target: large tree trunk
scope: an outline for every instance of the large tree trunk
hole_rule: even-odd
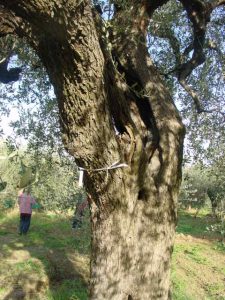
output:
[[[109,204],[114,203],[113,208],[104,216],[104,205],[100,210],[99,218],[95,212],[99,210],[99,206],[92,207],[92,228],[93,236],[92,240],[91,289],[91,299],[139,300],[158,299],[168,299],[170,295],[170,261],[174,240],[175,228],[177,215],[176,210],[178,189],[181,177],[181,162],[184,131],[179,117],[167,91],[158,73],[152,64],[147,51],[144,31],[147,26],[145,16],[139,13],[136,5],[135,10],[131,8],[129,12],[130,19],[126,18],[127,11],[119,11],[114,22],[114,31],[111,39],[113,46],[112,54],[120,72],[124,75],[127,86],[117,84],[123,92],[126,102],[129,107],[129,116],[122,120],[117,111],[112,109],[115,124],[121,133],[120,149],[123,149],[123,157],[130,167],[121,171],[111,171],[112,174],[108,184],[113,184],[113,195],[108,200]],[[115,101],[115,93],[111,92],[112,97],[111,102]],[[127,29],[121,35],[121,27]],[[124,135],[128,135],[127,139],[123,140]]]
[[[177,194],[181,178],[182,149],[184,132],[182,123],[168,92],[157,71],[150,60],[146,46],[145,36],[148,23],[144,6],[130,1],[130,8],[120,8],[112,21],[114,30],[109,37],[113,51],[109,52],[109,43],[101,38],[102,33],[99,29],[101,22],[93,12],[89,0],[79,1],[69,1],[58,11],[60,1],[17,1],[1,0],[0,3],[9,8],[21,19],[23,26],[16,33],[29,37],[32,45],[37,51],[46,68],[56,93],[60,111],[60,118],[65,146],[74,157],[78,165],[86,169],[85,184],[91,199],[92,246],[90,300],[132,300],[168,299],[170,293],[169,270],[175,231]],[[128,165],[109,170],[95,170],[109,166],[118,161]]]

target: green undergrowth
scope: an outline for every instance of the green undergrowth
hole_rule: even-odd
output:
[[[59,287],[55,286],[57,287],[52,291],[47,291],[47,299],[50,300],[62,300],[66,299],[73,300],[86,300],[87,298],[87,292],[86,285],[85,287],[81,281],[79,281],[65,280]]]
[[[0,299],[62,300],[88,300],[89,255],[90,251],[90,227],[87,215],[81,229],[74,231],[71,227],[71,215],[60,215],[49,213],[35,213],[32,217],[30,232],[25,236],[18,236],[18,212],[14,212],[6,214],[0,214]],[[211,299],[220,300],[225,299],[224,279],[225,275],[225,246],[219,242],[217,233],[207,232],[206,227],[213,222],[212,218],[206,214],[202,213],[195,218],[194,214],[187,212],[180,212],[176,240],[174,248],[171,274],[172,280],[172,291],[174,300],[204,300]]]
[[[220,233],[218,232],[213,232],[209,230],[206,229],[210,227],[210,225],[216,224],[215,223],[215,219],[210,215],[208,211],[201,210],[197,216],[195,216],[195,212],[181,211],[179,212],[178,216],[178,220],[177,233],[187,234],[196,237],[212,239],[219,239],[220,237]]]
[[[90,231],[87,215],[82,228],[76,233],[71,227],[71,215],[63,215],[38,213],[34,213],[32,217],[30,230],[26,236],[19,236],[18,229],[19,217],[16,211],[4,215],[0,214],[0,299],[18,299],[51,300],[87,300],[87,285],[89,273]]]
[[[224,245],[220,241],[220,236],[219,232],[211,232],[207,230],[207,227],[215,221],[213,219],[208,213],[203,211],[196,217],[194,213],[181,211],[179,214],[179,220],[177,228],[177,232],[173,255],[172,267],[173,299],[178,300],[201,300],[216,299],[221,300],[225,299],[225,287],[224,283],[225,265],[225,250]]]

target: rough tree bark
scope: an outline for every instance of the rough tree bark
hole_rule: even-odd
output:
[[[150,16],[157,7],[168,1],[155,1],[156,5],[151,6],[142,1],[128,0],[126,6],[116,6],[116,12],[112,22],[113,26],[107,41],[103,37],[100,28],[103,24],[95,12],[89,0],[78,1],[48,0],[0,0],[0,4],[6,13],[5,17],[11,20],[8,32],[12,31],[20,36],[25,37],[36,51],[46,68],[58,99],[63,140],[66,148],[75,158],[78,165],[86,169],[85,185],[91,197],[92,249],[90,292],[90,299],[99,300],[131,300],[168,299],[170,295],[170,261],[174,239],[175,228],[177,215],[176,208],[177,197],[181,176],[182,149],[184,133],[184,128],[177,111],[163,82],[151,61],[147,50],[145,36]],[[118,168],[107,171],[95,171],[95,169],[109,166],[118,161],[127,164],[128,168]]]

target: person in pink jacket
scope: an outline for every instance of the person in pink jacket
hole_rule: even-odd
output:
[[[27,187],[26,190],[19,193],[18,200],[19,207],[20,213],[20,220],[19,233],[20,235],[25,234],[28,232],[30,225],[31,218],[32,214],[32,205],[37,203],[36,202],[35,199],[31,196],[29,187],[28,189]]]

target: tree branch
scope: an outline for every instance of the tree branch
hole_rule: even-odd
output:
[[[185,56],[180,53],[180,44],[173,31],[171,28],[167,28],[167,30],[160,30],[160,28],[156,28],[158,29],[154,31],[153,35],[155,35],[158,37],[168,39],[169,42],[174,54],[176,62],[176,67],[171,70],[165,74],[162,75],[167,76],[173,73],[178,77],[178,70],[180,67],[183,60],[183,56]],[[179,77],[178,80],[181,85],[185,90],[192,98],[195,104],[196,109],[198,113],[202,113],[203,109],[201,105],[199,97],[195,91],[188,85],[184,79],[179,81]],[[191,51],[191,48],[193,48],[193,44],[191,44],[185,49],[184,53]]]
[[[216,110],[206,110],[202,107],[200,99],[198,95],[186,81],[187,77],[191,74],[193,70],[202,64],[205,60],[205,56],[203,51],[205,42],[205,38],[206,26],[210,19],[210,14],[212,11],[212,7],[206,4],[200,0],[195,0],[191,1],[187,0],[180,0],[184,7],[187,12],[189,18],[192,23],[193,27],[194,38],[192,43],[185,49],[183,54],[180,53],[179,43],[177,39],[172,30],[165,31],[162,33],[161,31],[156,33],[157,36],[168,39],[173,50],[176,60],[176,67],[165,75],[173,73],[175,74],[179,82],[186,92],[190,95],[194,102],[196,109],[198,113],[207,112],[211,113]],[[192,50],[194,50],[192,57],[190,60],[182,64],[183,58]],[[224,1],[215,1],[217,4],[217,6],[223,4]]]
[[[223,116],[224,120],[225,118],[225,113],[219,110],[213,109],[204,109],[201,104],[201,102],[197,93],[184,81],[183,82],[179,82],[186,92],[191,96],[194,101],[195,106],[197,111],[197,113],[217,113]]]
[[[217,7],[225,4],[225,0],[216,0],[211,3],[206,3],[201,0],[179,0],[182,4],[187,13],[189,20],[192,22],[194,39],[193,40],[193,49],[194,51],[191,59],[187,62],[183,64],[179,67],[178,74],[178,80],[183,82],[192,72],[196,68],[202,64],[203,64],[205,60],[205,56],[203,50],[205,42],[206,27],[208,22],[210,21],[210,16],[213,10]]]
[[[213,10],[218,7],[224,5],[225,5],[225,0],[216,0],[212,1],[212,3],[210,3],[212,10]]]
[[[201,103],[200,102],[199,96],[197,94],[185,81],[186,80],[180,80],[179,82],[184,89],[192,98],[194,102],[196,109],[198,113],[201,113],[205,111],[202,107]]]
[[[191,74],[194,69],[203,64],[205,60],[205,56],[203,50],[205,39],[206,28],[207,24],[210,20],[210,15],[211,11],[206,3],[200,0],[180,0],[186,11],[189,19],[192,22],[194,39],[193,40],[193,47],[194,51],[191,59],[185,63],[180,66],[178,70],[178,80],[183,81]]]

